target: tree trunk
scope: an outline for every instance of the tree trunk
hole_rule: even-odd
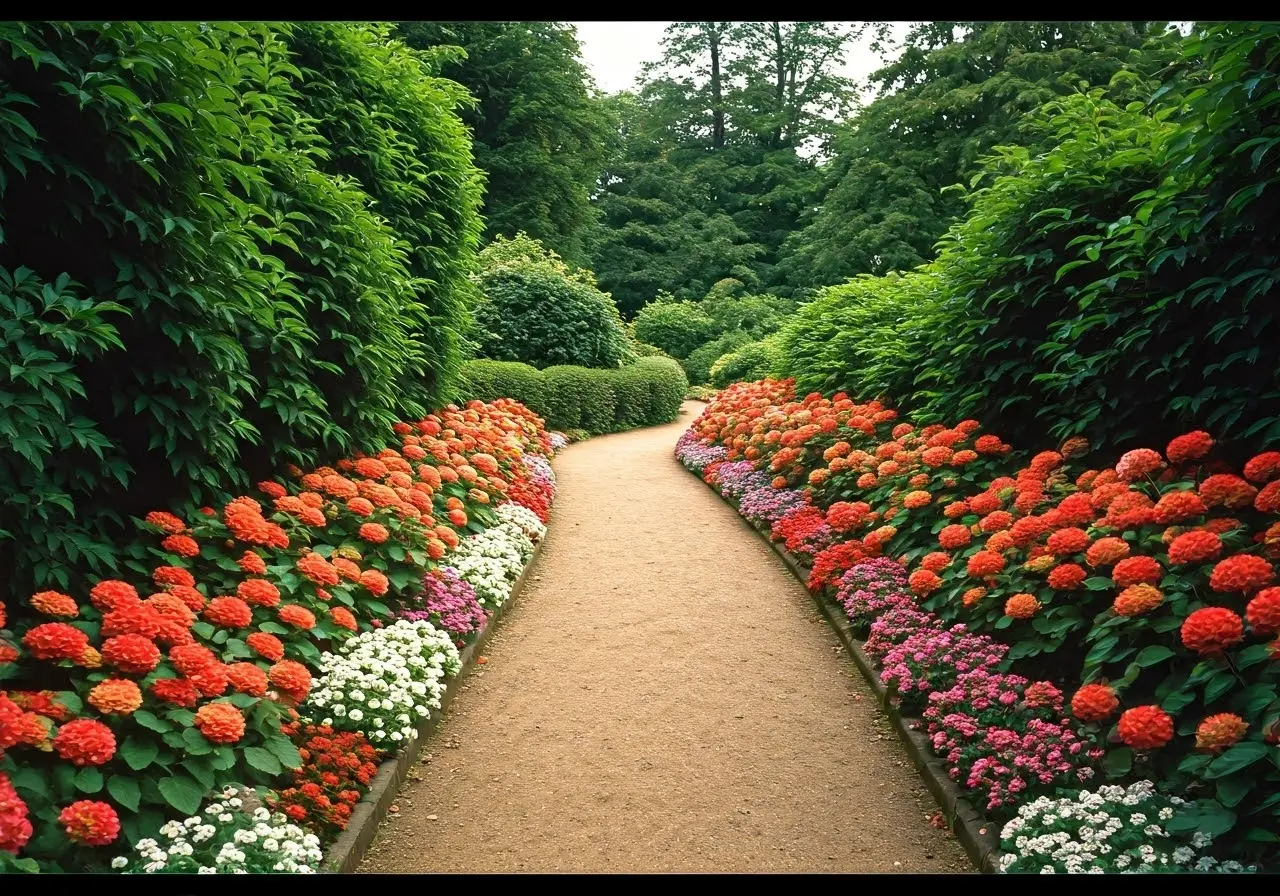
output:
[[[710,48],[711,66],[712,113],[713,121],[713,147],[717,150],[723,148],[725,137],[725,114],[723,106],[720,61],[720,47],[721,29],[718,23],[713,23],[708,30]]]
[[[783,41],[780,22],[771,22],[775,50],[775,70],[776,74],[775,89],[775,114],[777,118],[777,125],[774,129],[772,145],[775,149],[781,145],[782,127],[784,118],[786,75]]]

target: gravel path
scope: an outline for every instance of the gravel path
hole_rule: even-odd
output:
[[[863,683],[800,584],[720,499],[694,479],[673,457],[674,443],[702,406],[689,401],[675,424],[589,440],[566,449],[555,462],[560,491],[533,578],[488,645],[488,663],[469,676],[421,764],[415,767],[361,872],[612,871],[715,871],[948,872],[972,870],[958,843],[928,822],[936,808]]]

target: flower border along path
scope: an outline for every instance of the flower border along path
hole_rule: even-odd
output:
[[[950,828],[977,869],[983,873],[998,873],[1000,855],[997,825],[985,819],[962,794],[959,787],[952,781],[940,759],[932,753],[927,739],[921,731],[921,721],[903,714],[892,702],[892,695],[882,682],[873,662],[862,649],[862,642],[854,637],[850,623],[842,608],[834,604],[823,595],[807,588],[810,570],[782,546],[771,539],[768,531],[754,525],[741,514],[736,502],[690,471],[701,482],[736,512],[743,525],[762,538],[806,589],[841,642],[888,717],[930,792],[937,801]]]
[[[532,556],[513,585],[508,600],[490,614],[486,625],[474,642],[461,651],[459,672],[448,680],[440,705],[420,726],[416,735],[398,754],[384,762],[370,785],[369,791],[356,807],[345,830],[331,845],[325,854],[322,870],[327,873],[351,874],[358,869],[396,798],[409,770],[417,760],[424,745],[435,732],[460,688],[460,684],[469,674],[498,623],[518,599],[541,552],[545,537],[536,543]]]

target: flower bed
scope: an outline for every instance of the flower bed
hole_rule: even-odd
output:
[[[555,444],[537,417],[516,402],[500,400],[446,409],[415,424],[397,424],[398,446],[258,487],[264,499],[245,497],[180,515],[157,511],[139,523],[147,536],[121,558],[119,579],[96,583],[84,599],[46,590],[24,606],[0,611],[0,702],[0,870],[315,871],[324,845],[345,829],[382,759],[395,752],[439,705],[446,679],[459,670],[459,648],[471,643],[505,601],[542,534],[555,478],[546,460]],[[241,811],[240,799],[264,807]]]
[[[844,607],[901,709],[920,712],[932,745],[952,776],[996,820],[1011,818],[1030,801],[1103,780],[1155,782],[1161,790],[1185,799],[1161,834],[1205,858],[1192,833],[1213,839],[1214,860],[1254,866],[1274,861],[1280,761],[1276,665],[1271,640],[1280,627],[1272,561],[1280,557],[1280,452],[1249,458],[1240,475],[1219,459],[1208,433],[1192,433],[1174,440],[1162,454],[1145,448],[1125,453],[1111,467],[1083,462],[1097,453],[1081,438],[1025,459],[974,421],[917,429],[877,402],[858,404],[843,395],[795,397],[789,381],[735,384],[717,396],[679,442],[676,456],[723,493],[722,470],[740,508],[763,473],[778,492],[800,491],[805,499],[772,523],[772,538],[812,566],[810,589]],[[1006,838],[1004,848],[1021,862],[1020,846]]]

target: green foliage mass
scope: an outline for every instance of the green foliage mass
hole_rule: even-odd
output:
[[[481,253],[476,285],[482,294],[475,309],[475,350],[479,356],[497,360],[520,361],[540,368],[557,365],[571,365],[599,368],[616,368],[631,354],[623,322],[609,295],[596,288],[591,272],[571,269],[556,254],[521,232],[513,241],[500,237]]]
[[[544,417],[549,428],[565,431],[581,429],[594,434],[623,431],[637,427],[670,422],[676,418],[689,383],[679,364],[670,358],[646,357],[619,369],[610,370],[558,365],[539,370],[526,364],[491,360],[473,360],[463,366],[458,398],[489,400],[500,397],[514,397]]]
[[[597,102],[573,27],[563,22],[399,22],[395,32],[413,48],[461,47],[466,53],[443,60],[441,74],[462,84],[475,96],[476,103],[461,114],[474,135],[476,163],[488,176],[483,209],[487,236],[513,236],[522,230],[575,261],[583,261],[582,241],[596,214],[589,203],[607,155],[613,150],[616,128],[605,105]]]
[[[713,331],[714,324],[711,318],[705,314],[691,301],[677,302],[653,302],[641,309],[634,319],[634,331],[637,338],[662,350],[674,358],[683,359],[693,350],[706,341]]]
[[[738,381],[753,381],[777,375],[783,362],[783,358],[779,335],[773,334],[763,339],[748,343],[722,356],[712,364],[709,373],[711,385],[721,388]]]
[[[440,402],[453,372],[464,314],[458,299],[478,231],[476,170],[456,111],[462,92],[375,26],[142,22],[74,24],[10,22],[0,26],[0,215],[0,318],[10,359],[1,389],[0,548],[8,588],[20,594],[36,587],[68,588],[73,567],[101,577],[113,570],[111,540],[126,518],[155,508],[228,496],[276,468],[381,445],[390,424]]]

